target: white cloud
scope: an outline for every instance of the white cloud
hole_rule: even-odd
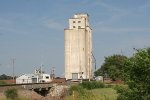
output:
[[[0,33],[0,36],[4,34],[2,33]]]
[[[54,20],[44,20],[43,22],[44,26],[45,26],[52,29],[59,30],[63,30],[64,28],[64,26],[58,22]]]
[[[117,8],[117,7],[107,3],[103,0],[98,0],[100,1],[92,1],[92,4],[89,5],[94,7],[95,6],[100,6],[106,10],[110,11],[111,12],[122,12],[123,10],[124,9]]]
[[[117,8],[108,4],[104,3],[99,4],[108,10],[114,12],[114,11],[117,12],[122,12],[123,10],[119,8]]]
[[[0,27],[0,32],[1,30],[2,34],[6,33],[10,33],[15,34],[13,33],[18,34],[25,34],[23,35],[27,34],[32,33],[26,30],[16,29],[12,27],[9,26],[5,27],[7,26],[4,27]]]
[[[94,30],[97,32],[108,32],[113,33],[114,32],[118,33],[119,31],[119,33],[126,32],[150,32],[150,28],[118,28],[120,27],[116,28],[106,27],[102,27],[100,28],[95,28]]]
[[[144,11],[148,9],[149,7],[150,9],[150,1],[147,2],[143,5],[139,7],[139,11]]]
[[[106,25],[107,24],[111,24],[120,20],[130,14],[130,12],[126,12],[128,11],[124,12],[118,12],[111,15],[111,17],[103,22],[103,26],[105,24]]]
[[[19,33],[23,34],[21,33],[25,34],[29,32],[26,32],[26,31],[19,28],[18,29],[19,26],[16,21],[10,18],[11,19],[6,18],[2,18],[1,16],[0,21],[0,30],[3,34],[6,33],[14,33],[21,34]]]
[[[12,25],[13,23],[13,21],[9,19],[1,18],[0,19],[0,26],[8,25]]]
[[[119,7],[113,5],[105,2],[103,1],[101,1],[97,2],[99,1],[95,2],[92,4],[96,6],[101,6],[99,7],[104,8],[104,12],[101,13],[104,13],[105,17],[102,21],[99,22],[99,25],[109,25],[115,22],[122,20],[122,18],[128,17],[130,15],[131,16],[133,12],[132,9],[128,10],[129,9],[123,9]]]

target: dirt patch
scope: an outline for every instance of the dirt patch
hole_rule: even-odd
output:
[[[27,100],[65,100],[63,99],[59,97],[60,98],[56,97],[53,97],[49,94],[46,96],[45,97],[40,95],[34,91],[32,90],[28,90],[20,88],[17,88],[19,97],[27,98]],[[6,98],[4,94],[5,90],[9,89],[7,88],[12,88],[10,87],[5,88],[7,87],[0,87],[0,99],[6,100]]]

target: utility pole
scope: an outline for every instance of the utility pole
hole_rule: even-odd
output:
[[[50,74],[51,73],[50,75],[52,80],[55,78],[55,67],[52,67]]]
[[[14,69],[15,65],[14,67],[15,63],[15,58],[12,58],[11,61],[12,61],[13,73],[13,82],[15,82],[14,78],[15,80],[15,67]]]

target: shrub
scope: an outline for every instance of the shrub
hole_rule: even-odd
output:
[[[113,88],[114,86],[115,85],[109,84],[105,84],[105,88]]]
[[[119,85],[117,85],[113,88],[118,92],[116,93],[121,93],[125,91],[126,89],[127,91],[127,88]]]
[[[70,91],[69,94],[72,95],[73,93],[73,91],[77,91],[79,93],[84,94],[84,90],[83,87],[82,87],[79,85],[73,85],[70,87]]]
[[[99,88],[104,88],[105,85],[104,84],[100,82],[95,81],[87,82],[89,81],[81,83],[80,82],[80,87],[81,85],[84,89],[85,88],[89,90]]]
[[[18,98],[18,94],[17,89],[11,88],[12,89],[8,89],[5,91],[5,95],[8,100],[17,100]]]
[[[85,89],[80,85],[72,85],[70,88],[70,95],[74,95],[77,100],[93,100],[94,96],[92,92]]]
[[[141,97],[137,96],[135,92],[136,90],[133,92],[130,88],[123,86],[116,86],[115,89],[119,95],[118,94],[117,100],[142,100]],[[147,100],[149,99],[144,99]]]

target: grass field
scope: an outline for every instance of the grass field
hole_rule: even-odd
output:
[[[0,81],[0,85],[2,85],[7,84],[7,83],[1,80]]]
[[[89,96],[89,99],[86,100],[117,100],[117,95],[116,91],[112,88],[98,88],[100,89],[86,90],[86,91],[91,94],[87,95]],[[73,100],[73,95],[69,96],[65,99],[68,100]],[[78,96],[76,96],[77,99],[75,100],[78,100]],[[80,98],[79,100],[81,100]]]
[[[117,94],[115,90],[111,88],[99,88],[101,89],[97,89],[91,90],[95,97],[95,100],[116,100],[117,98]],[[93,98],[93,100],[94,100],[94,99]]]

